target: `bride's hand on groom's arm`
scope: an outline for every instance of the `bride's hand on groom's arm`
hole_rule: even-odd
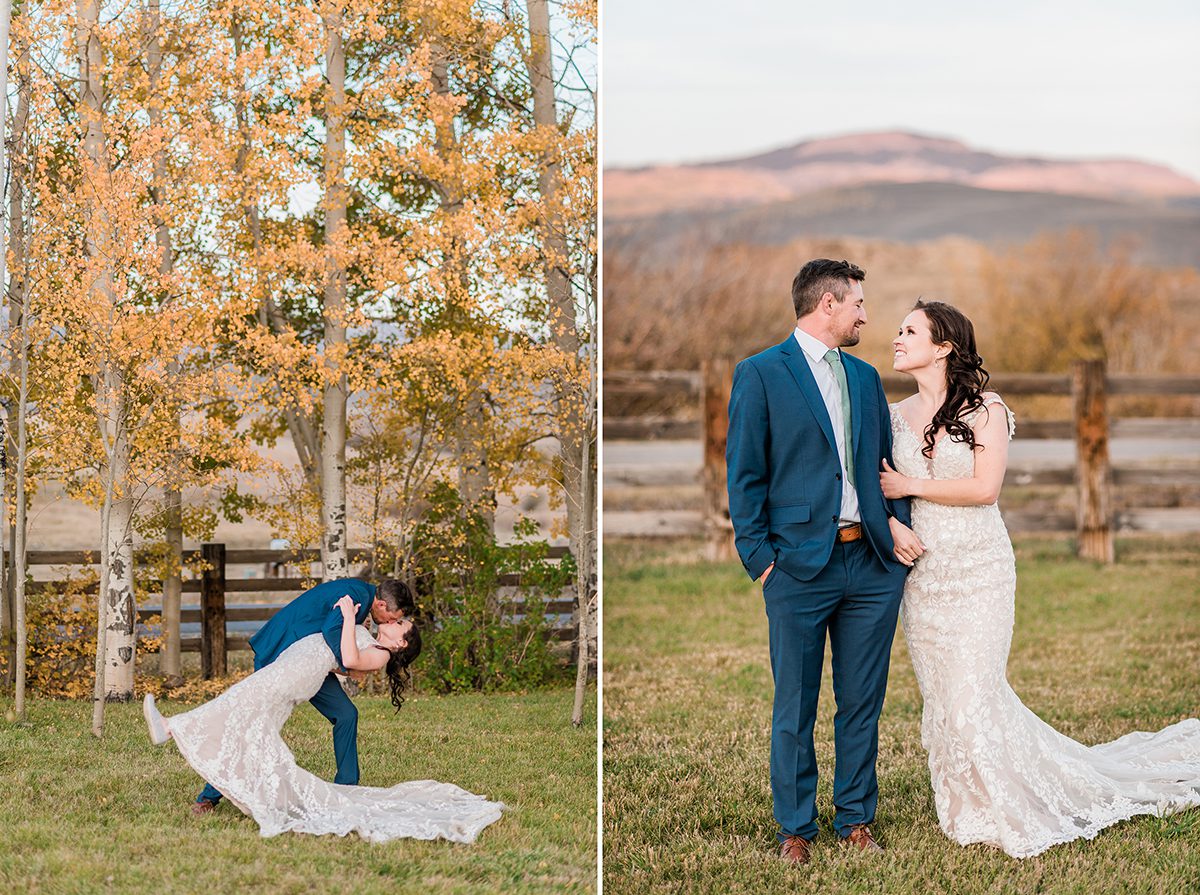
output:
[[[341,610],[344,618],[354,618],[359,607],[350,596],[344,595],[335,603],[335,607]]]
[[[915,561],[925,550],[924,546],[912,530],[894,517],[889,517],[889,526],[894,542],[894,554],[899,562],[911,567]]]
[[[884,468],[880,475],[880,483],[883,496],[887,499],[896,499],[913,496],[912,481],[909,477],[902,475],[891,467],[886,458],[881,461]]]

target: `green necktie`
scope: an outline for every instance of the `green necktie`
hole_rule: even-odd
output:
[[[852,444],[851,411],[849,399],[849,390],[844,368],[839,353],[836,349],[831,349],[824,356],[832,369],[840,390],[844,429],[845,464],[848,480],[851,485],[855,484],[854,469],[852,459]]]

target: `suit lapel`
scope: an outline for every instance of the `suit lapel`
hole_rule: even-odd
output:
[[[780,347],[785,356],[784,363],[799,387],[830,446],[836,455],[837,447],[828,411],[823,400],[805,354],[792,335]]]

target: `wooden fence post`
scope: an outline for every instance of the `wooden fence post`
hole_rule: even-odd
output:
[[[704,428],[703,481],[705,498],[704,525],[706,540],[706,558],[711,561],[726,561],[735,557],[733,533],[729,512],[725,458],[728,424],[728,403],[731,389],[734,364],[728,357],[702,360],[702,377]]]
[[[202,545],[201,558],[205,566],[201,581],[201,655],[202,677],[207,680],[217,676],[225,676],[227,672],[226,652],[225,561],[225,544],[207,543]]]
[[[1083,558],[1111,564],[1115,559],[1112,525],[1111,482],[1112,477],[1108,443],[1109,431],[1106,403],[1106,366],[1105,361],[1078,361],[1074,366],[1072,380],[1073,412],[1077,453],[1077,478],[1078,492],[1077,521],[1078,555]]]

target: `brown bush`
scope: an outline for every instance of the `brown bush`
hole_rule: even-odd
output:
[[[891,369],[890,340],[917,297],[947,301],[959,307],[975,321],[980,351],[990,372],[1064,372],[1075,359],[1104,357],[1114,373],[1200,373],[1200,273],[1190,268],[1166,269],[1132,263],[1133,244],[1102,247],[1090,233],[1079,231],[1042,236],[1000,251],[969,240],[948,238],[916,245],[856,239],[798,240],[782,247],[694,242],[668,254],[628,236],[606,246],[604,291],[605,361],[606,369],[698,369],[703,358],[713,356],[743,357],[781,341],[794,325],[789,284],[802,263],[814,257],[847,258],[865,268],[868,324],[854,353],[883,371]],[[1119,412],[1190,412],[1191,399],[1122,399]],[[621,409],[606,398],[606,415],[619,415]]]
[[[46,697],[79,699],[91,698],[93,691],[96,642],[97,606],[95,596],[85,592],[98,581],[98,574],[92,570],[55,583],[51,588],[27,597],[26,626],[28,641],[26,684],[31,693]],[[139,637],[137,645],[138,657],[158,651],[162,645],[160,637]],[[156,615],[145,622],[152,626],[162,623]],[[0,669],[5,669],[7,657],[0,653]]]

